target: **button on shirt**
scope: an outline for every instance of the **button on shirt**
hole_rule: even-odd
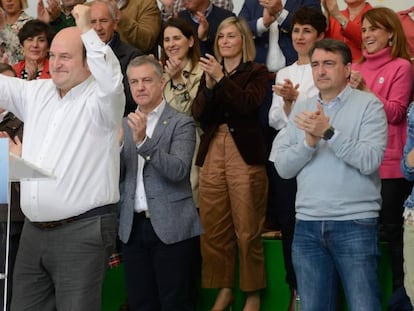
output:
[[[118,134],[121,123],[125,102],[120,65],[112,50],[101,41],[94,31],[91,30],[81,36],[87,52],[87,62],[92,75],[80,84],[74,87],[62,98],[52,79],[28,81],[20,79],[0,76],[0,106],[12,112],[25,123],[24,141],[22,157],[35,165],[50,172],[55,178],[44,180],[21,181],[21,207],[26,217],[32,221],[55,221],[78,215],[96,207],[117,202],[119,198],[119,151]]]
[[[135,202],[134,210],[137,212],[142,212],[148,210],[147,200],[145,191],[145,187],[143,177],[143,172],[146,161],[151,161],[151,156],[149,155],[145,156],[145,158],[137,154],[138,158],[137,179],[137,185],[134,202]],[[153,134],[155,128],[164,109],[165,105],[164,99],[156,108],[147,115],[147,119],[146,138],[143,142],[137,145],[137,149],[144,144],[147,138],[151,138]]]

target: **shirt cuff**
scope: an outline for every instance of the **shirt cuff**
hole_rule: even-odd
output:
[[[89,47],[95,47],[102,48],[106,46],[106,45],[99,37],[93,28],[91,28],[91,29],[81,35],[81,37],[86,49]]]
[[[137,149],[141,148],[146,141],[147,140],[147,136],[146,135],[144,139],[141,143],[137,144],[136,143],[136,147]]]
[[[404,170],[406,173],[412,175],[410,174],[414,174],[414,167],[409,166],[409,163],[408,165],[407,161],[405,157],[403,161]]]
[[[256,25],[257,33],[259,37],[263,35],[262,34],[268,31],[268,28],[265,27],[263,20],[263,18],[262,17],[257,20]]]
[[[281,25],[286,19],[289,13],[289,11],[285,9],[282,9],[282,11],[279,15],[276,20],[279,25]]]
[[[309,150],[313,151],[317,149],[318,144],[315,145],[315,147],[312,147],[307,144],[306,139],[304,139],[304,145],[307,150]]]

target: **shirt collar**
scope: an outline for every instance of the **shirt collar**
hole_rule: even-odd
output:
[[[213,6],[212,2],[210,2],[208,7],[204,13],[205,17],[207,18],[210,14],[212,12]],[[191,19],[196,23],[198,24],[199,22],[197,15],[194,15],[194,14],[190,12]]]
[[[163,99],[159,105],[152,111],[151,110],[150,115],[154,115],[157,119],[159,119],[164,110],[166,103],[164,99]]]
[[[75,86],[65,94],[65,96],[61,99],[65,98],[72,99],[78,99],[81,95],[82,97],[85,90],[86,89],[87,89],[94,79],[92,75],[91,74],[88,78],[79,84]],[[58,88],[57,90],[58,94],[60,93]]]
[[[250,61],[244,62],[240,61],[242,62],[232,71],[232,73],[236,72],[240,72],[251,71],[252,67],[252,62]],[[222,60],[221,64],[223,68],[223,73],[224,71],[224,60]]]
[[[163,99],[158,106],[154,108],[151,112],[148,113],[148,117],[154,117],[159,118],[164,110],[166,103],[165,99]],[[139,109],[139,105],[137,109],[138,111]]]
[[[318,93],[318,101],[324,106],[328,108],[332,108],[337,104],[339,104],[344,101],[351,91],[351,88],[348,83],[343,90],[334,98],[328,103],[324,102],[320,96],[320,93]]]
[[[184,78],[188,79],[190,76],[191,75],[195,75],[197,72],[197,70],[199,66],[198,62],[192,69],[192,63],[191,58],[187,63],[183,69],[182,73]]]

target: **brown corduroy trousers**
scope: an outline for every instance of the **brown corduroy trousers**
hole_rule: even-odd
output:
[[[205,230],[205,234],[201,236],[202,268],[202,286],[206,288],[221,288],[225,287],[234,288],[235,282],[236,253],[238,254],[240,271],[240,289],[244,291],[255,291],[266,287],[263,248],[261,237],[262,228],[264,223],[268,185],[267,177],[264,165],[247,165],[242,158],[226,125],[221,125],[211,143],[204,164],[200,171],[199,200],[200,214]]]

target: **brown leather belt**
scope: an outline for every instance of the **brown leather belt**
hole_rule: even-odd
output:
[[[79,215],[64,219],[56,221],[46,222],[32,222],[30,223],[40,229],[53,229],[72,222],[92,217],[116,212],[117,205],[115,204],[108,204],[110,205],[106,205],[98,207],[97,207]]]

